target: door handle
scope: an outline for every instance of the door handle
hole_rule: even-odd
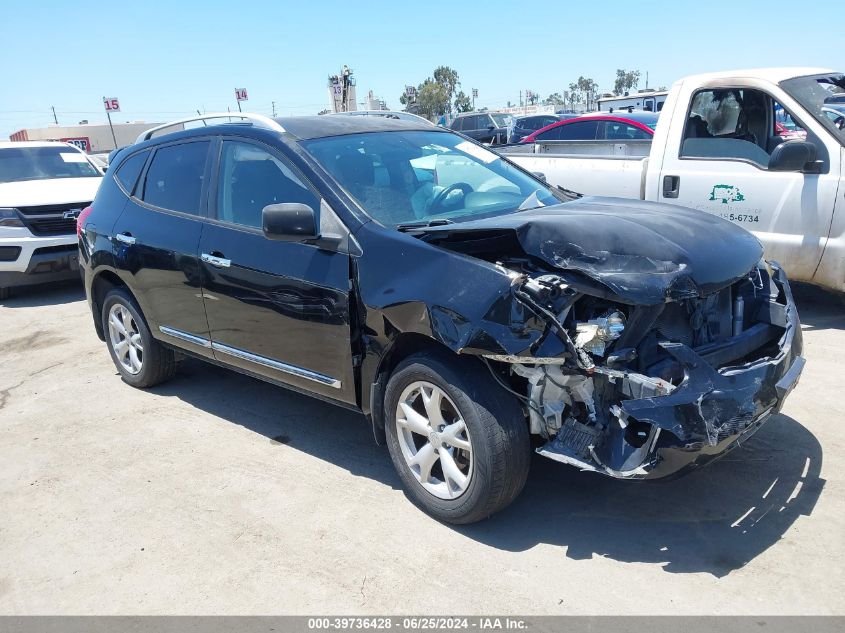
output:
[[[117,234],[114,237],[115,240],[123,243],[129,245],[134,245],[136,242],[136,238],[132,236],[128,231],[123,233]]]
[[[218,256],[212,254],[202,253],[201,256],[201,260],[212,265],[216,267],[223,268],[228,268],[231,264],[231,260]]]
[[[680,177],[679,176],[665,175],[663,181],[663,198],[679,198]]]

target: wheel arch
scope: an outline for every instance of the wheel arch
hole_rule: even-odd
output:
[[[364,382],[363,387],[368,390],[369,400],[369,416],[372,426],[373,434],[377,444],[381,446],[385,444],[384,412],[383,407],[385,390],[389,379],[395,368],[404,360],[414,354],[422,352],[431,352],[442,356],[456,359],[461,356],[446,345],[426,335],[414,332],[401,332],[394,338],[381,356],[374,374]]]
[[[113,288],[123,288],[137,303],[137,299],[128,286],[115,271],[109,269],[105,269],[98,272],[92,279],[90,292],[92,316],[93,316],[96,332],[101,341],[105,341],[105,334],[102,321],[102,310],[105,297]]]

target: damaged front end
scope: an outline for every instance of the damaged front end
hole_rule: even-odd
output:
[[[618,478],[663,478],[703,465],[739,444],[782,407],[785,398],[797,382],[804,364],[799,320],[786,277],[778,265],[761,262],[741,279],[706,296],[693,296],[650,305],[627,305],[607,294],[599,298],[582,292],[564,274],[524,274],[514,280],[514,298],[546,323],[545,331],[528,352],[518,355],[484,354],[492,372],[513,391],[523,396],[532,433],[545,439],[538,452],[551,459]]]
[[[457,318],[455,309],[429,307],[433,336],[457,352],[481,356],[502,386],[522,399],[532,434],[542,439],[539,454],[574,466],[620,478],[661,478],[700,466],[739,444],[781,408],[804,366],[799,319],[786,276],[777,264],[762,261],[762,245],[748,232],[715,216],[679,207],[624,200],[585,198],[566,204],[446,226],[427,227],[415,234],[421,241],[495,266],[510,283],[507,289],[487,281],[488,276],[473,274],[474,284],[460,288],[477,289],[477,302],[457,298],[465,316]]]

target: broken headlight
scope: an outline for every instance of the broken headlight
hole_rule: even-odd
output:
[[[598,356],[603,356],[609,344],[618,339],[622,334],[626,325],[625,315],[620,310],[613,310],[600,317],[576,324],[576,330],[575,345],[591,354]]]

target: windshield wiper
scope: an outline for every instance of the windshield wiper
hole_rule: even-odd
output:
[[[450,220],[445,218],[436,218],[431,220],[407,223],[400,224],[396,226],[396,229],[403,232],[415,229],[447,225],[454,223]]]

